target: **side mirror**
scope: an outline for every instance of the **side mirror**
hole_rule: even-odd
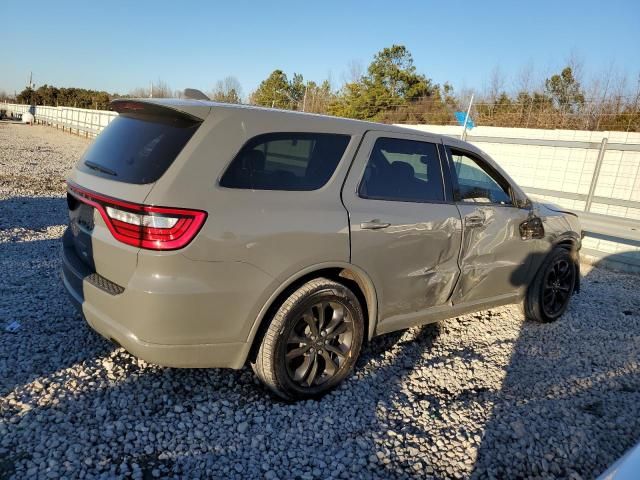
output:
[[[528,198],[516,198],[515,201],[515,205],[516,207],[521,209],[530,210],[530,212],[533,208],[533,206],[531,202]]]
[[[538,217],[534,216],[525,221],[520,224],[520,233],[522,240],[540,239],[544,238],[544,226],[542,220]]]

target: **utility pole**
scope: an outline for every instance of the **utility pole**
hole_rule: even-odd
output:
[[[302,112],[305,112],[306,106],[306,102],[308,86],[308,82],[305,86],[305,89],[303,99]]]
[[[153,98],[153,83],[154,82],[150,81],[150,89],[149,98]]]
[[[29,100],[29,104],[31,105],[35,105],[34,98],[34,90],[35,84],[33,84],[32,77],[32,71],[30,71],[29,82],[28,88],[31,90],[31,97]]]

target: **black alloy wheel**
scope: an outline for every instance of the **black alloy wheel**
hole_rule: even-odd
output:
[[[291,330],[287,339],[286,358],[287,371],[291,380],[302,388],[321,385],[332,378],[345,367],[347,358],[353,344],[354,332],[353,320],[349,311],[339,302],[324,301],[312,305],[300,315],[297,322]]]
[[[335,280],[321,277],[310,280],[293,291],[282,302],[271,318],[251,365],[258,378],[273,392],[285,400],[316,398],[330,391],[349,376],[359,355],[365,334],[365,318],[361,302],[349,287]]]
[[[528,288],[523,304],[525,316],[530,319],[542,322],[549,322],[557,320],[567,309],[572,295],[576,290],[579,279],[579,259],[578,252],[561,247],[556,247],[549,253],[540,266],[537,273]]]
[[[549,317],[556,317],[565,309],[573,292],[575,281],[575,269],[570,259],[562,257],[554,261],[548,268],[544,278],[544,283],[542,293],[542,306],[545,314]]]

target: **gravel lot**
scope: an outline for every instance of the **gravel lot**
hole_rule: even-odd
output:
[[[638,277],[584,266],[583,292],[575,298],[568,313],[556,324],[542,325],[524,321],[518,307],[499,308],[376,339],[365,349],[354,376],[336,391],[320,400],[289,405],[273,399],[258,384],[249,368],[240,371],[167,369],[141,362],[92,332],[68,302],[59,277],[59,242],[66,220],[63,179],[89,141],[42,126],[31,127],[3,122],[0,126],[0,449],[0,478],[114,477],[265,478],[515,478],[594,478],[640,438],[640,298]],[[6,331],[14,320],[21,324],[16,332]]]

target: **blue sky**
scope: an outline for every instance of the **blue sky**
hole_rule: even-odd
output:
[[[269,3],[235,0],[230,2],[162,1],[79,1],[1,0],[0,11],[3,38],[0,48],[0,89],[21,91],[31,70],[37,86],[47,84],[82,87],[125,93],[135,87],[148,86],[150,81],[161,79],[175,89],[193,87],[208,91],[217,80],[232,74],[240,80],[245,96],[276,67],[290,75],[301,72],[306,79],[321,80],[330,76],[336,88],[344,80],[350,62],[357,61],[365,68],[377,51],[394,43],[406,45],[413,54],[417,69],[438,83],[449,81],[457,88],[484,88],[495,66],[507,77],[507,88],[520,69],[530,64],[540,78],[560,69],[572,53],[584,62],[586,73],[600,74],[612,67],[629,78],[634,89],[640,69],[640,1],[510,1],[468,2],[328,1],[316,2],[286,1]]]

